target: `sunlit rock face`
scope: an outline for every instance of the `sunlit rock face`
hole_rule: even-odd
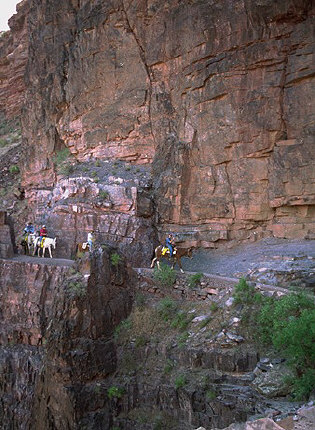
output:
[[[0,40],[0,110],[4,112],[9,119],[19,116],[21,113],[21,109],[24,101],[25,89],[25,85],[24,78],[28,55],[28,35],[27,28],[28,6],[28,0],[23,0],[17,6],[17,13],[9,20],[9,24],[11,31],[2,34]]]
[[[258,3],[252,0],[158,1],[83,1],[31,0],[27,23],[28,53],[23,124],[25,143],[23,182],[28,189],[54,187],[57,180],[52,155],[65,144],[79,162],[97,159],[120,159],[130,163],[151,164],[156,226],[162,235],[171,229],[188,245],[210,247],[215,242],[254,240],[270,235],[288,238],[314,238],[315,173],[314,110],[314,3],[304,0],[277,1],[265,0]]]

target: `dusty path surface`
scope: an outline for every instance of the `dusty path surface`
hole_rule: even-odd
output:
[[[46,265],[55,266],[66,266],[71,267],[75,262],[76,261],[67,259],[49,258],[45,258],[33,256],[19,255],[15,255],[14,257],[10,259],[6,259],[6,261],[12,261],[24,263],[42,264]]]
[[[266,267],[273,270],[284,268],[293,263],[301,269],[310,270],[315,270],[315,240],[290,240],[270,238],[266,238],[258,242],[245,244],[239,246],[231,249],[216,249],[206,250],[202,249],[194,251],[192,259],[184,258],[182,262],[185,271],[190,271],[214,274],[222,276],[239,277],[243,276],[254,267]]]

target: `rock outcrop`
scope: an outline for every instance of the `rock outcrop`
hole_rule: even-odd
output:
[[[130,2],[115,0],[106,4],[100,0],[89,2],[47,0],[40,2],[30,0],[26,20],[24,1],[12,22],[12,33],[3,40],[1,72],[5,77],[1,93],[7,113],[13,109],[6,89],[20,88],[25,98],[22,119],[25,149],[23,161],[23,184],[30,192],[52,190],[58,181],[53,155],[66,145],[78,162],[93,160],[120,159],[127,163],[152,165],[152,175],[155,221],[161,237],[171,228],[185,244],[212,248],[214,242],[254,240],[267,236],[286,238],[314,238],[315,176],[314,143],[314,4],[305,0],[278,1],[264,0],[258,4],[249,0],[216,2],[202,1]],[[7,40],[20,40],[21,59],[17,61],[19,72],[12,75],[20,84],[8,80],[8,47],[4,46]],[[24,93],[21,77],[28,51]]]
[[[9,21],[10,31],[1,34],[0,43],[0,110],[4,112],[7,118],[13,118],[20,116],[26,89],[24,78],[28,56],[28,28],[27,23],[29,8],[27,0],[24,0],[17,4],[17,13]]]
[[[7,217],[6,212],[2,211],[0,211],[0,258],[10,258],[13,256],[14,252],[14,247],[13,245],[10,226],[7,221]]]
[[[314,235],[314,138],[312,134],[314,102],[313,34],[314,12],[311,2],[301,0],[274,2],[266,0],[258,5],[253,1],[221,2],[181,2],[170,0],[166,2],[133,3],[117,0],[106,5],[102,2],[56,2],[49,0],[39,3],[31,2],[31,12],[26,113],[24,117],[24,130],[29,152],[38,154],[35,160],[29,156],[24,167],[25,184],[30,187],[55,184],[51,156],[62,142],[81,161],[90,158],[119,158],[135,163],[153,162],[153,178],[158,226],[162,232],[172,227],[185,242],[208,247],[215,241],[255,239],[265,235],[281,237],[308,237]]]
[[[110,408],[108,398],[97,391],[99,384],[116,369],[116,354],[112,336],[115,326],[130,313],[134,283],[132,275],[121,260],[114,266],[111,262],[111,256],[114,251],[108,248],[100,250],[82,264],[82,273],[59,263],[52,265],[22,263],[18,261],[0,260],[0,273],[1,313],[2,317],[0,345],[1,395],[0,420],[4,429],[15,427],[21,429],[66,428],[74,428],[86,421],[92,425],[93,420],[97,421],[102,414],[110,417]],[[91,390],[96,393],[91,403],[87,392]],[[110,418],[104,420],[105,428],[109,428]]]

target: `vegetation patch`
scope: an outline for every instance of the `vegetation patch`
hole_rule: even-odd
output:
[[[271,345],[287,359],[288,364],[293,371],[295,376],[290,379],[293,386],[292,396],[296,400],[303,400],[307,399],[315,385],[315,318],[314,299],[301,292],[285,295],[279,298],[262,296],[262,294],[256,292],[254,288],[247,285],[245,280],[240,280],[239,284],[236,286],[234,296],[235,302],[245,305],[242,314],[242,325],[249,327],[253,334],[253,338],[258,338],[260,342],[267,346]]]
[[[176,280],[176,273],[174,269],[173,269],[169,266],[166,264],[162,263],[160,264],[160,268],[159,270],[157,266],[155,266],[153,276],[154,280],[162,287],[172,287],[174,284]]]
[[[212,401],[216,399],[217,396],[215,390],[207,390],[206,393],[206,398],[208,401]]]
[[[111,386],[107,391],[107,396],[108,394],[109,399],[114,399],[112,398],[120,399],[123,395],[125,392],[124,388],[115,386]]]
[[[187,383],[187,378],[185,374],[179,374],[175,379],[175,388],[178,389],[183,388]]]
[[[119,254],[115,252],[116,253],[111,254],[111,262],[113,266],[117,267],[119,263],[121,260],[121,258]]]
[[[189,333],[187,331],[177,336],[178,347],[181,348],[183,348],[185,345],[189,337]]]
[[[234,305],[240,304],[247,305],[252,305],[252,304],[261,302],[262,298],[262,295],[258,292],[256,292],[255,288],[252,286],[248,285],[248,284],[244,278],[241,278],[239,282],[235,287],[233,294],[234,301]]]
[[[167,297],[159,301],[157,308],[159,313],[159,314],[164,321],[168,321],[171,320],[178,309],[178,303],[172,299],[168,297]]]
[[[18,166],[17,165],[14,165],[10,166],[9,170],[11,174],[15,174],[15,175],[20,173],[20,170]]]
[[[72,298],[83,298],[86,294],[86,285],[81,278],[77,277],[72,280],[69,280],[67,287],[67,289],[69,293]]]
[[[188,326],[191,322],[195,315],[193,314],[187,314],[187,312],[182,311],[178,311],[180,312],[177,312],[171,324],[171,327],[177,329],[182,330],[180,331],[186,330]]]
[[[109,194],[108,191],[104,190],[99,190],[99,198],[102,200],[107,200],[109,198]]]
[[[188,278],[188,285],[191,289],[195,288],[200,285],[200,282],[203,276],[203,273],[195,273],[197,274],[190,275]]]

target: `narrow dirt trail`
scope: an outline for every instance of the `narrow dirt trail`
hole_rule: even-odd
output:
[[[247,273],[253,266],[259,266],[264,267],[268,262],[268,266],[275,269],[283,267],[283,262],[291,260],[297,260],[300,268],[305,267],[306,271],[315,267],[315,240],[291,240],[268,238],[258,242],[246,244],[230,249],[215,249],[207,250],[201,249],[194,251],[192,259],[184,258],[182,262],[185,271],[200,272],[229,277],[240,277]]]
[[[10,259],[6,259],[5,261],[9,261],[16,262],[34,264],[39,264],[53,266],[65,266],[70,267],[74,265],[76,261],[68,259],[50,258],[45,257],[45,258],[33,256],[21,255],[15,255],[14,257]]]

